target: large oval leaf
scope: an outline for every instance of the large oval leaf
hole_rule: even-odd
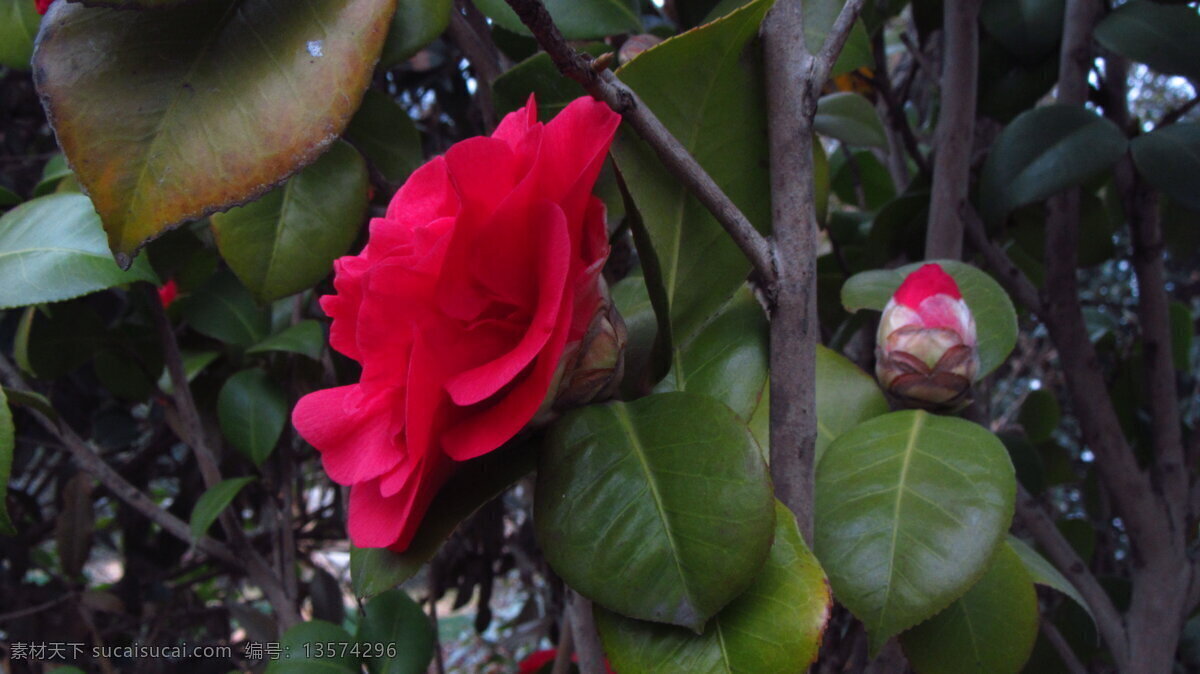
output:
[[[367,207],[368,178],[365,162],[355,149],[340,140],[316,162],[288,180],[285,185],[246,205],[211,217],[212,226],[221,255],[260,305],[290,295],[315,284],[331,272],[333,260],[345,254],[354,240],[364,219]]]
[[[816,395],[817,417],[816,459],[818,463],[827,447],[839,436],[867,420],[889,412],[887,401],[875,380],[844,356],[818,344],[816,355]]]
[[[294,625],[280,638],[281,657],[272,658],[266,670],[266,674],[357,674],[361,673],[360,650],[350,648],[355,641],[342,627],[320,620],[313,620]]]
[[[452,0],[406,0],[398,3],[392,19],[390,30],[385,41],[379,64],[386,68],[393,67],[416,53],[439,36],[446,28],[449,22],[453,4]]]
[[[1171,5],[1145,0],[1131,0],[1116,9],[1096,26],[1095,37],[1105,48],[1134,60],[1141,62],[1162,73],[1182,75],[1195,81],[1200,81],[1200,26],[1200,16],[1194,7],[1185,5]]]
[[[641,20],[625,0],[544,0],[544,4],[563,35],[570,40],[599,38],[622,33],[641,33]],[[498,25],[507,30],[522,35],[531,34],[505,0],[476,0],[475,5]]]
[[[680,627],[631,619],[596,607],[596,621],[609,659],[614,669],[619,672],[713,674],[784,672],[803,672],[815,658],[831,608],[831,599],[823,571],[799,534],[794,515],[777,502],[775,538],[767,562],[750,587],[713,618],[700,636]]]
[[[1194,211],[1200,211],[1200,123],[1175,123],[1136,138],[1130,144],[1132,156],[1138,170],[1154,186]]]
[[[989,275],[971,265],[951,260],[936,260],[956,281],[965,300],[976,320],[980,366],[976,379],[981,379],[1002,364],[1016,344],[1018,329],[1015,309],[1005,290]],[[927,262],[918,262],[892,270],[874,270],[857,274],[846,281],[841,290],[842,301],[847,311],[853,312],[863,309],[881,311],[906,276]]]
[[[1030,576],[1017,554],[1008,545],[1000,545],[984,576],[964,595],[939,614],[902,635],[899,641],[916,674],[1018,674],[1028,659],[1037,640],[1039,618],[1037,596]]]
[[[980,11],[980,19],[987,31],[1009,51],[1018,56],[1023,63],[1032,65],[1051,55],[1056,51],[1061,38],[1064,16],[1065,0],[985,0]]]
[[[370,674],[424,674],[434,653],[435,641],[429,619],[404,590],[397,589],[382,594],[367,602],[364,615],[357,631],[358,641],[363,645],[367,667]]]
[[[234,447],[257,465],[261,465],[273,450],[288,416],[288,408],[285,394],[265,371],[258,369],[249,369],[236,374],[223,385],[218,398],[218,420],[223,434]]]
[[[35,3],[31,0],[0,0],[0,65],[21,70],[28,70],[30,66],[30,58],[33,52],[34,38],[37,33],[41,18],[35,8]]]
[[[124,11],[56,1],[45,18],[34,60],[35,79],[60,143],[83,186],[94,199],[117,259],[126,263],[138,248],[165,228],[243,202],[263,192],[316,157],[339,135],[362,99],[397,0],[332,0],[298,10],[290,0],[204,0],[151,11]]]
[[[241,477],[224,480],[204,492],[194,505],[189,524],[193,539],[198,539],[202,537],[243,488],[256,478],[250,477]]]
[[[539,461],[534,523],[548,562],[570,586],[606,608],[631,617],[685,626],[700,634],[707,620],[750,585],[768,555],[774,523],[774,508],[767,468],[745,424],[721,403],[696,393],[676,392],[649,396],[633,402],[584,407],[565,416],[553,427]]]
[[[665,41],[633,59],[617,71],[756,226],[765,230],[771,223],[764,93],[758,60],[750,49],[770,2],[759,0],[717,21]],[[652,251],[639,246],[649,282],[657,282],[646,259],[656,257],[674,336],[693,335],[701,324],[714,314],[745,281],[750,264],[716,220],[662,165],[652,150],[632,133],[624,133],[614,146],[613,155],[644,223]]]
[[[965,592],[985,572],[989,560],[1011,522],[1015,495],[1015,474],[1006,449],[995,436],[982,427],[962,419],[931,415],[922,411],[900,411],[877,417],[840,436],[828,447],[816,471],[814,551],[828,573],[836,598],[865,623],[874,649],[892,636],[934,615]]]
[[[886,147],[887,139],[878,113],[873,105],[863,96],[850,92],[840,92],[821,97],[819,101],[813,123],[814,130],[818,133],[828,136],[852,145]]]
[[[464,463],[435,496],[412,542],[404,553],[396,553],[384,548],[358,548],[351,545],[350,568],[353,590],[358,597],[371,597],[392,588],[414,576],[434,555],[459,524],[477,510],[535,468],[535,454],[526,442],[514,442],[488,454]]]
[[[105,243],[103,230],[90,200],[81,194],[56,194],[35,199],[5,213],[0,219],[0,308],[60,301],[115,286],[141,280],[157,283],[158,279],[146,261],[142,260],[124,272],[114,263]]]
[[[248,347],[258,343],[268,336],[270,322],[267,312],[257,306],[248,290],[228,270],[215,274],[198,289],[180,301],[181,313],[190,325],[200,333],[227,343]]]
[[[1049,105],[1024,112],[1013,120],[1000,134],[989,153],[981,176],[980,195],[982,214],[988,222],[1000,222],[1012,211],[1021,206],[1040,201],[1068,187],[1081,184],[1093,176],[1111,167],[1127,148],[1127,139],[1113,123],[1084,108],[1067,105]]]

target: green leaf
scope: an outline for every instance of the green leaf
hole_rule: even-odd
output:
[[[1073,585],[1048,561],[1030,546],[1023,541],[1009,534],[1007,540],[1008,546],[1015,552],[1025,566],[1026,571],[1030,574],[1032,582],[1052,588],[1071,598],[1095,621],[1091,609]]]
[[[859,201],[859,188],[862,192],[864,210],[871,211],[879,209],[896,198],[895,186],[888,170],[871,150],[860,150],[854,152],[848,157],[843,153],[836,154],[830,163],[834,173],[831,186],[842,203],[858,205]]]
[[[319,322],[315,320],[307,319],[295,324],[249,348],[245,353],[282,352],[290,352],[306,356],[314,360],[319,360],[324,347],[325,339],[324,333]]]
[[[760,0],[722,19],[670,39],[634,58],[617,72],[631,86],[754,224],[765,231],[770,221],[770,208],[764,94],[758,59],[751,48],[762,19],[771,2]],[[624,133],[613,148],[614,157],[645,226],[653,251],[638,249],[643,260],[656,258],[675,338],[693,334],[744,283],[751,266],[715,219],[661,164],[653,151],[632,133]],[[647,280],[655,280],[647,267]]]
[[[634,618],[681,625],[701,634],[706,621],[751,584],[768,555],[774,523],[774,507],[767,467],[744,422],[723,404],[699,394],[676,392],[648,396],[633,402],[584,407],[565,415],[552,428],[539,461],[534,523],[548,563],[571,587],[606,608]]]
[[[420,608],[403,590],[395,589],[379,595],[366,604],[364,616],[359,625],[356,639],[365,646],[367,667],[370,674],[424,674],[433,656],[435,642],[429,619]],[[376,644],[384,644],[384,649],[381,653]],[[388,646],[394,647],[394,651],[389,651]]]
[[[194,329],[203,334],[226,343],[242,346],[248,346],[258,343],[267,336],[269,328],[269,316],[258,307],[250,293],[231,273],[215,273],[203,286],[179,301],[182,315]]]
[[[388,183],[401,183],[424,162],[420,134],[406,111],[387,95],[375,90],[368,90],[361,106],[351,121],[346,132],[346,139],[365,155],[369,162]]]
[[[999,223],[1012,211],[1024,205],[1040,201],[1068,187],[1079,185],[1111,167],[1127,149],[1127,139],[1113,123],[1082,107],[1066,105],[1050,105],[1023,112],[1005,127],[993,145],[983,168],[980,185],[981,213],[989,223]]]
[[[876,417],[839,436],[825,451],[816,474],[814,551],[828,574],[836,598],[866,624],[873,652],[894,635],[930,618],[966,592],[981,576],[1012,520],[1015,494],[1015,474],[1006,449],[994,435],[976,424],[957,418],[931,415],[922,411],[899,411]]]
[[[976,321],[980,362],[980,369],[976,379],[981,379],[1001,365],[1016,345],[1017,333],[1016,312],[1007,294],[990,275],[968,264],[950,260],[935,260],[954,278]],[[842,301],[847,311],[854,312],[864,308],[880,312],[906,276],[928,262],[918,262],[892,270],[876,270],[854,274],[842,287]]]
[[[767,383],[769,354],[768,345],[769,326],[765,313],[748,286],[743,286],[723,308],[694,334],[673,345],[673,365],[666,378],[655,387],[655,392],[686,391],[704,394],[725,404],[743,421],[748,421],[760,405]]]
[[[286,396],[267,372],[259,369],[248,369],[235,374],[223,385],[218,398],[218,419],[222,433],[237,450],[260,466],[272,452],[281,434],[289,412]]]
[[[1195,37],[1200,34],[1200,15],[1194,7],[1183,5],[1167,5],[1146,0],[1132,0],[1114,10],[1097,25],[1094,32],[1096,40],[1107,49],[1142,63],[1163,74],[1184,75],[1195,82],[1200,80],[1200,42]]]
[[[775,536],[767,562],[750,587],[713,618],[701,636],[683,628],[627,618],[599,607],[595,608],[596,622],[609,659],[615,671],[672,674],[676,672],[725,674],[735,672],[803,672],[815,658],[829,615],[831,600],[824,573],[800,536],[793,514],[781,504],[776,503]]]
[[[186,349],[181,349],[181,358],[183,362],[186,380],[190,383],[221,354],[217,351],[198,351]],[[164,370],[158,382],[159,388],[164,392],[169,394],[173,392],[173,385],[169,373]]]
[[[816,459],[818,463],[829,445],[839,436],[871,418],[885,414],[889,411],[887,400],[873,378],[844,356],[818,344],[816,355],[816,396],[817,418]]]
[[[211,0],[140,12],[88,7],[72,2],[55,2],[45,18],[35,57],[35,79],[59,142],[105,223],[111,249],[125,263],[141,246],[167,228],[252,199],[318,157],[346,126],[366,89],[397,0],[331,0],[297,12],[291,0]]]
[[[1169,306],[1169,317],[1173,363],[1175,368],[1182,372],[1190,372],[1192,359],[1191,355],[1195,332],[1192,315],[1187,306],[1180,302],[1172,301]]]
[[[641,33],[642,27],[640,19],[627,3],[622,0],[544,0],[544,4],[563,36],[569,40],[595,39],[623,33]],[[531,34],[505,0],[477,0],[475,4],[485,14],[501,27],[516,34],[526,36]]]
[[[531,93],[536,95],[539,119],[547,122],[572,101],[587,94],[585,90],[575,81],[561,74],[547,53],[540,52],[522,61],[498,77],[493,83],[494,103],[498,115],[507,114],[526,105]],[[600,43],[582,50],[596,56],[612,49]]]
[[[1193,211],[1200,211],[1200,123],[1175,123],[1155,130],[1148,134],[1136,137],[1131,141],[1130,148],[1136,167],[1149,183]]]
[[[437,551],[458,525],[485,504],[508,489],[512,484],[533,470],[536,462],[535,452],[526,443],[510,444],[476,459],[463,463],[434,498],[410,546],[404,553],[398,554],[383,548],[351,548],[350,567],[353,589],[357,597],[371,597],[392,588],[414,576]]]
[[[411,57],[442,34],[448,26],[453,5],[452,0],[406,0],[398,3],[384,44],[380,61],[380,68],[390,68]]]
[[[66,178],[73,175],[64,155],[56,152],[44,165],[41,178],[34,189],[33,196],[44,196],[55,192],[59,183]]]
[[[625,324],[627,337],[624,353],[624,379],[621,390],[629,395],[623,397],[633,398],[638,397],[644,393],[640,388],[642,378],[647,371],[657,336],[657,320],[648,293],[646,281],[639,269],[612,285],[611,297]]]
[[[850,92],[840,92],[824,96],[819,99],[815,118],[813,124],[816,132],[853,145],[880,147],[887,147],[887,141],[883,126],[876,109],[864,96]]]
[[[1061,39],[1066,0],[985,0],[981,8],[980,19],[987,32],[1024,63],[1035,64],[1056,52]]]
[[[31,57],[41,18],[37,13],[34,0],[0,0],[0,66],[29,71]]]
[[[1018,420],[1030,441],[1036,443],[1049,439],[1054,430],[1058,427],[1061,415],[1061,410],[1057,399],[1051,391],[1040,389],[1029,393],[1022,405],[1018,416]]]
[[[1001,545],[985,575],[963,596],[938,615],[902,635],[900,641],[909,662],[917,674],[1018,674],[1028,659],[1037,639],[1039,618],[1037,598],[1032,581],[1021,560],[1011,548]]]
[[[7,511],[7,491],[11,473],[15,443],[15,434],[13,422],[7,399],[5,390],[0,387],[0,535],[11,536],[16,535],[16,530]]]
[[[81,194],[57,194],[33,199],[0,216],[0,308],[30,305],[63,300],[135,281],[146,281],[158,284],[158,278],[144,259],[124,272],[114,262],[105,243],[103,231],[89,199]]]
[[[318,160],[287,181],[283,186],[246,205],[212,216],[211,221],[217,244],[222,256],[261,305],[311,287],[330,273],[333,260],[345,254],[356,237],[367,210],[368,175],[364,161],[357,151],[344,142],[337,142]]]
[[[820,50],[828,33],[845,3],[844,0],[802,0],[804,19],[805,42],[807,50],[814,55]],[[837,60],[830,73],[832,77],[864,67],[874,68],[874,61],[870,48],[870,39],[862,21],[856,21]]]
[[[207,531],[229,505],[244,486],[255,480],[255,477],[238,477],[224,480],[205,491],[195,503],[190,519],[190,528],[192,537],[197,540],[204,536]]]
[[[361,674],[361,662],[350,647],[356,642],[343,628],[324,621],[314,620],[294,625],[284,634],[280,642],[283,655],[277,659],[271,660],[265,674]]]

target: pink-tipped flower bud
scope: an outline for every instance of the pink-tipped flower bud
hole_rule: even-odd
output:
[[[958,409],[967,404],[969,391],[979,368],[975,321],[953,278],[938,265],[931,262],[908,275],[884,308],[877,335],[876,372],[878,380],[888,393],[909,406],[938,410]]]

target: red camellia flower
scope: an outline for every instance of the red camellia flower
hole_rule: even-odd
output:
[[[406,550],[432,498],[459,463],[496,450],[560,398],[578,405],[609,387],[619,366],[624,330],[611,308],[600,272],[608,254],[604,204],[590,193],[620,120],[607,106],[590,99],[575,100],[546,125],[539,122],[532,97],[526,107],[507,116],[491,136],[463,140],[413,173],[389,204],[385,217],[371,220],[369,241],[359,255],[340,258],[334,265],[336,295],[321,298],[322,309],[333,319],[330,346],[363,365],[359,383],[311,393],[300,400],[292,414],[296,430],[321,453],[326,472],[337,484],[350,485],[349,532],[354,545]],[[571,391],[560,391],[560,382],[567,382]]]
[[[526,657],[523,661],[518,664],[518,674],[539,674],[544,671],[549,671],[548,667],[552,665],[557,656],[557,649],[545,649],[533,653]],[[608,674],[616,674],[607,661],[604,663]],[[578,654],[572,654],[572,662],[578,662]]]
[[[947,409],[963,405],[979,367],[975,321],[954,279],[935,263],[925,265],[908,275],[884,308],[877,335],[877,379],[893,396],[913,406],[934,409]]]
[[[39,14],[44,15],[53,1],[54,0],[36,0],[36,9]]]
[[[169,307],[175,300],[178,296],[178,285],[175,279],[172,279],[158,289],[158,295],[161,303],[164,308]]]

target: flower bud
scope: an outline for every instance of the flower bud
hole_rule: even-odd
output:
[[[938,265],[930,263],[908,275],[884,308],[877,335],[876,362],[877,378],[886,391],[906,405],[933,410],[959,409],[969,402],[969,390],[979,367],[974,319],[953,278]]]

